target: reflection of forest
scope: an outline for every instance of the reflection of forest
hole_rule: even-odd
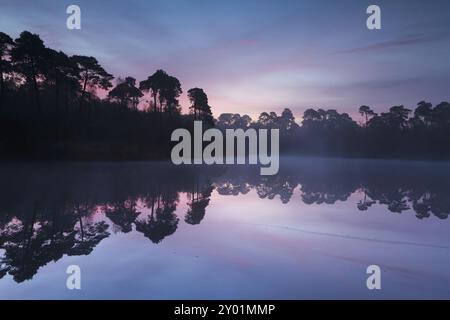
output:
[[[357,199],[355,205],[358,210],[365,211],[375,204],[385,206],[389,212],[399,213],[412,209],[419,219],[433,216],[444,220],[450,212],[450,167],[444,164],[427,164],[415,162],[338,160],[300,160],[283,163],[277,176],[260,176],[258,168],[234,167],[228,169],[209,167],[175,167],[161,163],[150,165],[144,163],[62,164],[51,165],[43,164],[24,165],[4,164],[0,169],[0,191],[1,195],[0,216],[0,278],[9,273],[17,283],[32,278],[40,267],[51,261],[57,261],[65,255],[88,255],[111,231],[127,233],[133,231],[141,233],[155,244],[176,231],[179,221],[176,211],[181,193],[187,194],[188,198],[184,222],[193,225],[200,224],[204,217],[214,188],[221,196],[234,196],[254,190],[261,199],[277,199],[286,204],[293,198],[295,189],[305,204],[333,204],[339,201],[346,201],[354,192]]]
[[[386,161],[326,160],[317,164],[311,163],[287,166],[278,175],[271,177],[262,177],[245,171],[220,177],[214,183],[220,195],[231,195],[246,194],[254,188],[260,198],[272,199],[279,197],[282,203],[287,203],[291,200],[295,189],[299,189],[301,200],[306,204],[333,204],[339,201],[346,201],[355,191],[360,198],[356,205],[358,210],[365,211],[375,204],[386,206],[389,212],[398,213],[412,209],[420,220],[433,215],[440,219],[446,219],[450,212],[450,167],[441,163],[429,164],[416,162]]]

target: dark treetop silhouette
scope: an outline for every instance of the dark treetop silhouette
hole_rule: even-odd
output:
[[[376,114],[369,106],[362,106],[358,109],[365,120],[361,126],[346,113],[340,113],[335,110],[307,109],[304,113],[301,125],[297,124],[291,110],[285,109],[280,116],[273,112],[263,112],[255,122],[248,115],[222,114],[217,119],[213,118],[207,95],[202,88],[192,88],[187,91],[190,102],[189,114],[182,115],[178,98],[182,92],[180,81],[162,70],[158,70],[137,85],[136,79],[130,76],[112,83],[114,77],[106,71],[94,57],[76,55],[68,56],[62,52],[46,47],[38,35],[25,31],[15,40],[0,31],[0,159],[79,159],[86,160],[109,159],[120,160],[133,159],[154,159],[169,158],[172,143],[169,136],[176,127],[192,130],[194,120],[204,120],[204,128],[215,126],[221,129],[232,128],[276,128],[280,130],[281,152],[320,155],[381,158],[450,159],[450,104],[444,101],[435,106],[423,101],[419,102],[414,112],[403,106],[393,106],[386,113]],[[109,91],[103,100],[96,95],[98,90]]]

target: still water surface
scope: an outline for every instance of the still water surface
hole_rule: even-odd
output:
[[[169,164],[152,162],[108,163],[76,163],[0,164],[0,299],[262,299],[343,298],[450,298],[450,225],[447,218],[450,211],[450,164],[423,162],[350,160],[329,160],[314,158],[283,158],[278,176],[268,177],[260,176],[257,167],[176,167]],[[372,264],[379,265],[382,270],[381,291],[369,291],[366,286],[366,267]],[[66,285],[66,267],[74,264],[80,266],[82,274],[82,290],[67,290]]]

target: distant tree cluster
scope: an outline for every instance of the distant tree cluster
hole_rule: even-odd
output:
[[[267,113],[263,112],[255,122],[248,115],[232,114],[221,114],[216,121],[216,126],[222,129],[231,128],[276,128],[280,130],[281,148],[284,153],[362,157],[375,158],[444,159],[450,159],[450,103],[442,102],[435,106],[430,103],[421,101],[413,111],[401,105],[391,107],[388,112],[377,114],[369,106],[361,106],[358,110],[365,121],[360,125],[346,113],[340,113],[333,109],[328,110],[311,108],[304,111],[301,124],[297,124],[291,110],[285,109],[279,116],[274,112]]]

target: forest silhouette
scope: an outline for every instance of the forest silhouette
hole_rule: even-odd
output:
[[[254,121],[247,115],[227,113],[219,115],[215,120],[205,90],[201,88],[192,88],[187,91],[190,103],[188,114],[182,114],[179,98],[183,91],[179,79],[160,69],[139,82],[131,76],[116,79],[102,67],[96,58],[78,55],[71,56],[46,46],[39,35],[25,31],[15,40],[0,31],[0,159],[128,160],[153,159],[168,159],[173,144],[170,140],[171,132],[178,128],[192,129],[194,120],[204,121],[204,129],[214,126],[223,130],[230,128],[274,128],[280,130],[280,151],[285,154],[294,154],[378,158],[433,159],[439,160],[450,159],[450,103],[442,102],[434,106],[422,100],[413,110],[401,105],[390,107],[387,112],[377,114],[368,106],[362,106],[357,109],[364,119],[363,123],[357,123],[348,113],[340,113],[333,109],[308,108],[303,114],[301,124],[297,123],[292,111],[287,108],[279,115],[274,112],[264,112]]]

